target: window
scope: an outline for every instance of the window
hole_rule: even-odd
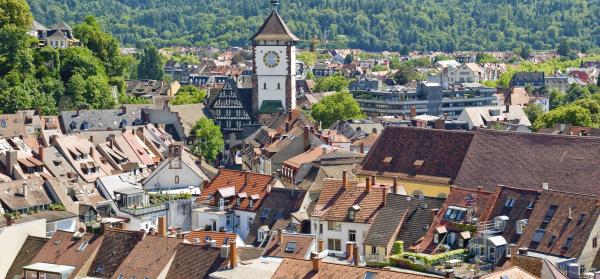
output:
[[[270,209],[268,208],[264,208],[261,213],[261,218],[268,218],[270,211]]]
[[[567,250],[571,248],[572,244],[574,238],[573,235],[569,235],[569,236],[565,242],[563,248],[563,250]]]
[[[376,255],[377,255],[377,247],[375,246],[371,246],[371,254]]]
[[[516,200],[517,199],[512,198],[508,198],[510,199],[507,199],[504,206],[508,208],[512,208],[513,207]]]
[[[240,206],[241,202],[241,198],[237,197],[236,200],[236,205],[239,206]]]
[[[297,242],[295,241],[289,241],[286,245],[286,246],[284,251],[287,253],[294,253],[296,250],[297,246]]]
[[[253,199],[249,199],[249,207],[252,208],[254,204],[254,200]]]
[[[597,248],[598,244],[598,240],[597,237],[594,237],[592,240],[592,244],[593,248]]]
[[[356,231],[354,230],[349,230],[348,235],[349,233],[349,238],[348,236],[349,241],[354,242],[356,242]]]
[[[434,233],[434,237],[433,242],[437,244],[438,242],[439,244],[439,235],[438,233]]]
[[[277,89],[280,90],[281,88],[281,86],[279,82],[277,85]]]
[[[332,221],[328,221],[328,230],[335,231],[341,231],[341,223]]]
[[[524,230],[526,225],[527,225],[527,220],[518,220],[516,224],[516,233],[520,235],[522,234]]]
[[[321,222],[319,225],[319,233],[322,234],[323,232],[323,225]]]
[[[118,277],[118,279],[123,279],[124,278],[123,274],[119,274]]]
[[[267,89],[267,85],[265,82],[263,85],[263,89],[266,90]]]
[[[177,174],[175,177],[175,184],[179,184],[179,177]]]
[[[328,238],[328,250],[337,251],[341,251],[341,241],[340,239],[336,239]]]
[[[253,222],[253,218],[249,217],[248,218],[247,229],[250,230]]]
[[[453,206],[449,206],[444,216],[444,219],[452,220],[457,221],[462,221],[464,218],[466,214],[466,209],[464,208],[457,207]]]
[[[543,222],[549,223],[550,222],[558,207],[557,205],[551,205],[547,212],[546,213],[545,218],[544,216]]]
[[[350,221],[354,221],[355,217],[355,211],[353,209],[349,209],[348,214],[348,218]]]
[[[548,243],[548,247],[552,247],[555,244],[557,236],[556,235],[552,235],[549,242]]]
[[[582,224],[585,219],[586,215],[585,213],[581,213],[576,225],[578,226]]]
[[[532,242],[540,243],[545,233],[545,230],[541,229],[538,229],[534,234],[533,239],[532,237]]]
[[[528,203],[527,209],[533,209],[534,203],[535,202],[531,201]]]

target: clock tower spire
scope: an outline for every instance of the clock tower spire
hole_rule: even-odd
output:
[[[258,31],[251,39],[252,43],[253,63],[253,74],[252,78],[253,84],[253,110],[255,114],[269,114],[279,111],[287,111],[296,108],[296,44],[299,40],[290,30],[278,13],[279,0],[271,0],[272,11]]]

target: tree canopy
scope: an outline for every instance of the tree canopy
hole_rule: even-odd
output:
[[[348,88],[349,82],[346,78],[338,74],[334,74],[334,75],[321,78],[317,80],[315,85],[314,92],[327,92],[334,91],[338,92],[344,90]]]
[[[171,106],[172,105],[194,104],[203,103],[206,96],[206,90],[201,90],[194,86],[188,85],[180,88],[176,95],[174,99],[170,101]]]
[[[202,118],[194,125],[192,132],[195,138],[195,142],[192,148],[192,153],[196,155],[201,155],[205,159],[209,161],[214,161],[217,157],[224,147],[224,141],[222,133],[219,126],[214,124],[213,120],[206,118]]]
[[[360,109],[359,104],[347,90],[342,91],[326,97],[312,107],[311,115],[313,119],[322,123],[322,127],[328,127],[336,121],[340,120],[357,119],[361,119],[365,117]]]
[[[301,46],[309,48],[316,33],[323,48],[359,48],[373,51],[390,50],[406,53],[410,50],[514,50],[527,45],[534,49],[557,49],[563,37],[569,39],[571,49],[583,50],[597,48],[600,34],[596,15],[600,14],[600,7],[596,1],[582,0],[483,1],[477,0],[448,1],[422,0],[389,1],[385,0],[305,0],[301,1],[282,1],[279,11],[292,31],[302,40]],[[40,22],[48,24],[63,20],[72,23],[79,21],[82,15],[91,13],[126,45],[133,46],[142,39],[149,39],[158,46],[181,45],[190,45],[224,47],[249,45],[248,40],[260,26],[270,11],[269,1],[257,0],[235,1],[220,0],[202,1],[200,5],[197,0],[167,0],[163,1],[133,0],[129,1],[115,0],[92,1],[86,0],[29,0],[34,14]]]
[[[154,45],[150,45],[142,49],[139,57],[139,61],[137,73],[138,75],[138,79],[143,79],[162,80],[164,77],[164,69],[158,49]]]

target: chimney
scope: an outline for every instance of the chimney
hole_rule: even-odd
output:
[[[446,278],[450,279],[454,278],[454,273],[455,273],[453,269],[448,269],[446,270],[445,271],[444,278]]]
[[[365,153],[364,150],[364,143],[362,142],[361,141],[360,146],[359,153],[364,154]]]
[[[528,252],[528,248],[524,247],[522,247],[518,249],[518,255],[527,256]]]
[[[230,264],[230,268],[232,269],[236,267],[237,256],[237,252],[236,243],[234,239],[233,241],[229,243],[230,249],[229,257]]]
[[[7,152],[6,153],[6,163],[5,165],[8,172],[10,176],[13,176],[14,174],[14,168],[17,162],[17,151],[15,150],[11,150]]]
[[[27,183],[23,183],[22,186],[22,195],[23,197],[27,197]]]
[[[89,141],[93,143],[94,143],[94,137],[93,136],[89,136]]]
[[[507,104],[505,107],[505,113],[509,113],[510,111],[510,105]]]
[[[244,171],[244,187],[248,186],[248,181],[249,171]]]
[[[324,156],[327,152],[327,146],[323,146],[322,149],[322,153]]]
[[[292,122],[292,111],[289,111],[288,114],[288,122]]]
[[[369,177],[367,177],[366,179],[365,177],[366,192],[368,193],[370,191],[371,185],[371,181]]]
[[[410,116],[411,118],[417,116],[416,107],[417,106],[413,105],[410,108]]]
[[[305,126],[303,132],[303,141],[305,150],[307,150],[310,145],[309,138],[309,127],[307,126]]]
[[[392,190],[394,194],[397,194],[398,192],[398,177],[396,176],[394,177],[393,178],[393,186]]]
[[[324,251],[324,241],[322,240],[318,240],[318,251],[319,253]]]
[[[290,126],[289,122],[286,122],[285,125],[285,132],[289,132]]]
[[[122,110],[122,114],[126,114],[127,113],[127,109],[126,106],[122,106],[121,108]]]
[[[343,170],[342,177],[342,187],[345,191],[347,189],[348,185],[348,181],[347,170]]]
[[[435,124],[434,128],[436,129],[443,130],[445,129],[445,120],[443,119],[437,119],[436,121],[435,119]]]
[[[44,157],[44,148],[43,146],[39,146],[38,149],[38,156],[41,162],[42,161],[43,163]]]
[[[92,159],[94,158],[95,154],[94,150],[95,151],[94,145],[93,147],[93,144],[90,148],[89,154]]]
[[[383,188],[382,199],[383,199],[382,202],[383,206],[386,206],[387,200],[387,198],[388,188],[386,187]]]
[[[354,264],[357,268],[359,265],[359,259],[360,257],[358,249],[358,246],[355,242],[353,246],[354,262]]]
[[[376,176],[371,176],[372,183],[371,184],[372,186],[376,186]]]
[[[347,242],[346,245],[346,260],[350,261],[353,257],[353,242]]]
[[[322,261],[317,252],[312,252],[310,257],[312,262],[312,270],[314,273],[318,273],[319,272]]]
[[[282,228],[279,228],[277,234],[277,242],[279,246],[283,245],[283,232]]]
[[[12,216],[7,214],[6,216],[5,214],[6,225],[7,227],[12,225]]]
[[[542,183],[542,189],[545,190],[549,190],[549,183]]]
[[[80,115],[80,110],[78,107],[76,110],[76,115],[74,116],[79,117]]]
[[[159,216],[158,219],[158,235],[163,237],[167,236],[167,230],[166,217],[164,216]]]

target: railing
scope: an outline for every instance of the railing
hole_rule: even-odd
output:
[[[121,212],[136,216],[143,215],[155,212],[161,211],[168,210],[169,206],[169,204],[168,203],[164,203],[159,205],[142,208],[123,208],[125,207],[119,208]]]
[[[192,204],[192,209],[203,209],[204,212],[226,212],[230,211],[230,207],[228,206],[216,206],[210,205],[206,203],[199,203],[195,202],[193,203]]]

